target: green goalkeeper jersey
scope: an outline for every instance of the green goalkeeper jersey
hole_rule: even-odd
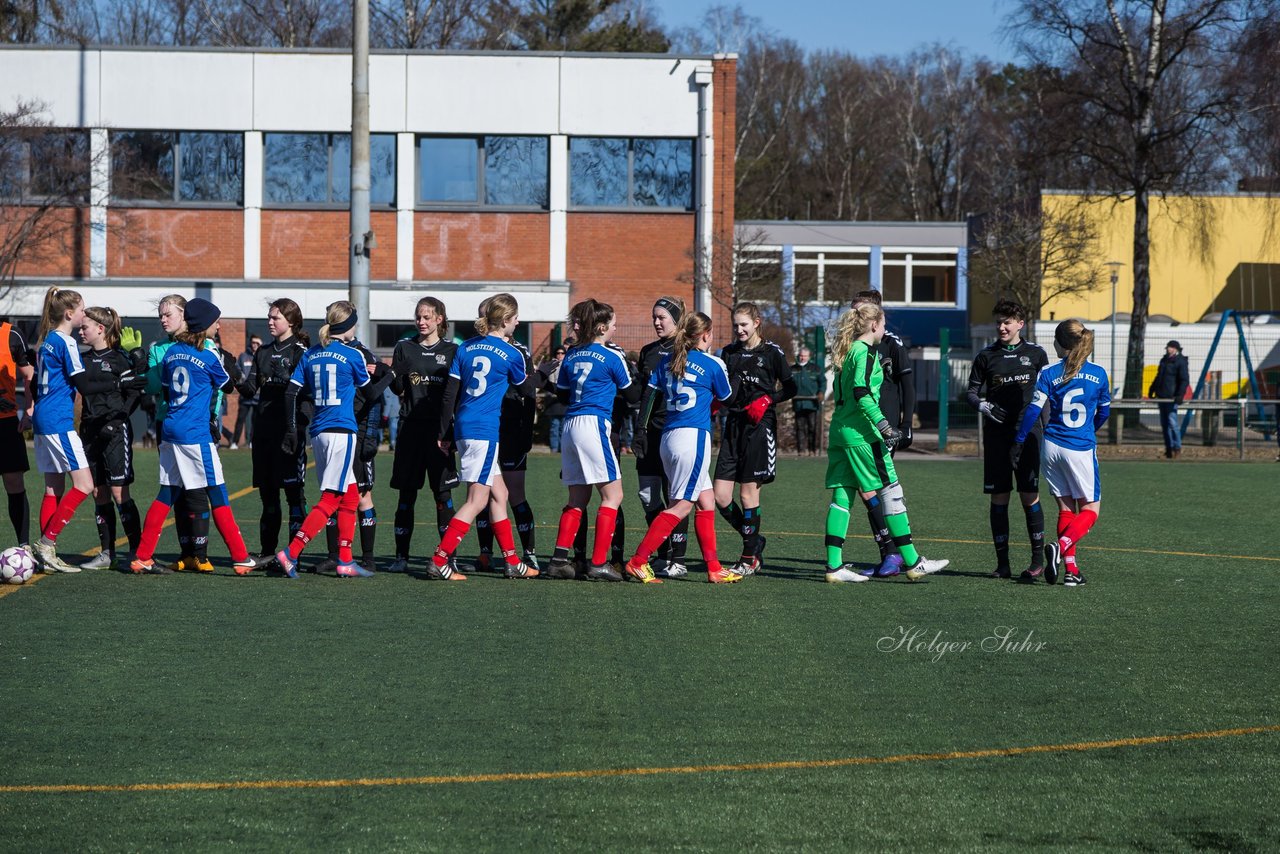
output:
[[[831,420],[828,443],[830,447],[843,447],[873,444],[883,440],[875,425],[885,418],[879,407],[880,390],[883,380],[883,371],[879,360],[870,346],[862,341],[855,341],[844,361],[836,379],[835,409]]]

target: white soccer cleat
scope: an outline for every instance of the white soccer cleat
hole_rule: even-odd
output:
[[[85,570],[92,570],[113,569],[116,565],[116,558],[108,552],[101,550],[97,555],[80,565],[80,569]]]
[[[949,565],[949,559],[930,560],[921,556],[916,564],[906,570],[906,575],[909,580],[916,581],[924,577],[938,572],[945,568]]]
[[[826,583],[854,583],[865,582],[869,580],[869,576],[864,575],[854,569],[852,564],[846,564],[835,570],[828,570],[825,576]]]
[[[82,570],[77,566],[70,565],[64,562],[57,556],[55,543],[46,542],[43,537],[32,545],[31,549],[37,560],[43,573],[53,573],[57,572],[68,573],[78,573]]]

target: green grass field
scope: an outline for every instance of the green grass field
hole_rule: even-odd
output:
[[[1275,538],[1280,486],[1275,465],[1104,463],[1103,517],[1079,554],[1090,584],[1076,589],[994,581],[978,462],[906,460],[899,465],[918,542],[926,555],[950,557],[952,570],[921,583],[822,584],[823,462],[788,459],[765,497],[766,574],[729,587],[705,585],[705,575],[652,587],[476,577],[456,585],[385,574],[368,581],[233,576],[220,542],[214,546],[217,575],[134,576],[110,572],[45,577],[0,597],[0,690],[6,719],[0,743],[0,850],[345,849],[995,849],[1276,850],[1280,842],[1280,677],[1276,668],[1280,554]],[[539,514],[539,552],[549,553],[563,494],[551,456],[531,460],[531,498]],[[60,543],[64,554],[92,547],[96,536],[84,507]],[[258,498],[252,492],[232,502],[252,549],[257,545]],[[914,629],[919,639],[970,643],[944,652],[884,648]],[[223,454],[231,491],[249,483],[247,452]],[[423,555],[435,546],[434,517],[423,501],[415,548]],[[845,556],[870,561],[876,549],[856,523]],[[382,551],[390,554],[392,495],[380,489]],[[155,455],[139,454],[140,483],[154,483]],[[1012,627],[1017,649],[991,650],[1000,627]],[[629,496],[629,542],[639,538],[640,512]],[[1013,512],[1015,556],[1026,557],[1019,513]],[[732,557],[737,539],[721,528],[722,553]]]

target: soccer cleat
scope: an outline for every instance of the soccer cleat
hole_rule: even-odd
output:
[[[949,559],[930,560],[920,556],[916,564],[906,570],[906,575],[909,580],[916,581],[928,575],[936,573],[940,571],[949,565]]]
[[[52,573],[78,573],[82,570],[77,566],[73,566],[65,563],[57,556],[55,543],[46,542],[43,537],[31,545],[31,549],[42,572],[47,574]]]
[[[904,561],[900,554],[889,554],[875,570],[874,575],[877,578],[888,578],[898,576],[904,567]]]
[[[405,573],[408,568],[408,562],[406,557],[396,557],[396,559],[387,567],[385,571],[391,573]]]
[[[741,581],[744,576],[736,572],[732,569],[726,569],[722,568],[718,570],[710,570],[708,573],[708,582],[715,584],[722,584],[735,583]]]
[[[572,580],[576,578],[576,569],[572,560],[567,558],[559,559],[553,557],[550,562],[547,573],[547,577],[554,580]]]
[[[335,568],[337,576],[341,578],[364,578],[373,577],[375,573],[363,567],[358,563],[353,561],[349,563],[336,563]]]
[[[313,565],[306,571],[318,574],[327,574],[336,570],[339,562],[333,558],[326,558],[325,560]]]
[[[647,584],[658,584],[662,583],[661,579],[656,578],[652,569],[649,563],[645,563],[637,566],[628,561],[624,568],[624,580]]]
[[[84,563],[80,564],[80,569],[85,570],[114,569],[116,565],[116,556],[106,551],[102,551]]]
[[[249,555],[244,560],[233,562],[233,571],[240,576],[244,576],[250,574],[251,572],[264,566],[271,561]],[[208,564],[209,570],[200,569],[201,572],[213,572],[212,564],[205,560],[201,563]]]
[[[999,566],[989,574],[991,578],[1004,579],[1009,579],[1012,577],[1011,568],[1007,566]]]
[[[1081,586],[1086,583],[1086,579],[1081,572],[1078,570],[1074,572],[1066,571],[1063,582],[1064,586],[1069,587]]]
[[[214,567],[208,557],[202,558],[192,558],[189,567],[200,573],[210,573],[214,572]],[[255,562],[249,569],[256,568]],[[252,558],[247,559],[252,563]],[[245,574],[238,571],[237,574]]]
[[[431,580],[452,581],[465,581],[467,576],[457,570],[455,563],[451,559],[443,566],[436,565],[434,561],[428,561],[426,568],[426,577]]]
[[[739,560],[732,568],[733,572],[743,577],[753,575],[760,569],[762,565],[760,559],[754,555],[748,556],[744,555]]]
[[[287,549],[282,549],[276,553],[275,560],[286,577],[291,578],[298,578],[297,567],[297,562],[290,557]]]
[[[1044,572],[1044,577],[1047,583],[1051,584],[1055,584],[1059,577],[1059,566],[1063,558],[1061,544],[1055,540],[1046,544],[1044,548],[1046,566]]]
[[[842,583],[849,582],[853,583],[862,582],[869,580],[870,576],[855,568],[853,564],[847,563],[836,569],[828,569],[825,575],[826,582],[831,583]]]
[[[678,561],[670,560],[660,569],[655,571],[655,575],[665,578],[682,578],[688,575],[688,569],[686,565]]]
[[[473,565],[473,571],[478,572],[489,572],[493,570],[491,555],[483,552],[478,556]]]
[[[134,559],[130,564],[130,571],[135,574],[148,574],[156,572],[157,564],[138,559]]]
[[[611,565],[607,563],[598,565],[591,565],[588,569],[586,576],[590,581],[622,582],[623,576]]]
[[[523,563],[533,569],[540,570],[541,566],[535,553],[531,552],[525,552],[523,559]]]
[[[1033,583],[1040,580],[1045,574],[1045,567],[1032,566],[1020,573],[1019,577],[1019,581],[1023,583]]]
[[[506,578],[514,579],[517,578],[532,578],[536,577],[540,574],[538,570],[522,562],[518,562],[515,564],[507,563],[504,568],[504,574]]]

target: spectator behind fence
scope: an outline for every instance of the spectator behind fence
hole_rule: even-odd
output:
[[[1148,397],[1163,400],[1158,404],[1165,448],[1165,459],[1178,459],[1181,454],[1181,438],[1178,421],[1178,405],[1189,392],[1189,371],[1187,358],[1182,355],[1182,348],[1178,341],[1172,340],[1166,344],[1166,353],[1159,363],[1156,375],[1148,391]]]
[[[549,445],[552,452],[559,452],[562,425],[566,407],[555,394],[556,383],[566,350],[564,346],[556,346],[552,360],[543,363],[538,369],[538,386],[544,393],[541,397],[542,408],[549,421]]]
[[[824,369],[812,362],[810,349],[802,346],[798,353],[798,360],[791,368],[797,387],[797,393],[792,402],[792,407],[795,423],[797,453],[814,455],[818,453],[817,445],[819,416],[826,389],[826,381]]]
[[[248,398],[241,394],[231,441],[230,449],[237,449],[243,435],[245,442],[251,447],[253,439],[253,416],[257,403],[256,395]],[[255,355],[263,342],[257,334],[250,336],[248,348],[240,354],[237,360],[242,376],[248,376],[253,366]]]

